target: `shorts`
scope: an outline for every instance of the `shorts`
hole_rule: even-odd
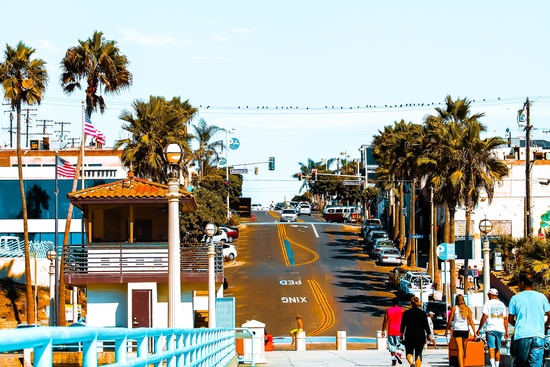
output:
[[[388,336],[388,343],[387,341],[389,351],[392,352],[397,352],[398,349],[402,349],[401,344],[399,338],[401,337],[397,336]]]
[[[461,338],[465,339],[469,338],[469,331],[467,330],[453,330],[453,337],[457,338]]]
[[[502,342],[503,333],[498,331],[486,331],[486,337],[487,347],[491,349],[496,349],[497,351],[500,350],[501,340]]]
[[[406,354],[409,355],[413,355],[415,360],[419,358],[421,362],[422,360],[422,353],[424,348],[425,340],[419,340],[421,341],[409,342],[405,341],[405,346]]]

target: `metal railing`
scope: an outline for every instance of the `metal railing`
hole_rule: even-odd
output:
[[[173,367],[194,366],[200,367],[225,366],[237,360],[236,349],[236,329],[176,329],[142,328],[133,329],[117,328],[97,328],[87,327],[77,328],[55,327],[0,330],[0,353],[11,352],[24,349],[33,351],[33,367],[51,367],[53,363],[53,351],[60,346],[82,343],[82,367],[98,367],[98,352],[107,350],[106,344],[111,345],[110,349],[114,354],[115,362],[104,366],[120,367],[124,366],[143,367],[151,365],[160,366],[164,365]],[[254,360],[246,361],[254,365]],[[245,330],[248,334],[252,335],[251,331]]]
[[[70,245],[66,257],[65,274],[86,274],[95,273],[103,275],[112,274],[148,272],[150,274],[163,274],[168,272],[168,243],[90,243],[82,245]],[[203,243],[181,243],[181,250],[180,267],[182,273],[197,273],[206,274],[208,270],[208,258],[207,251],[208,245]],[[215,274],[223,274],[223,253],[221,244],[216,244]]]

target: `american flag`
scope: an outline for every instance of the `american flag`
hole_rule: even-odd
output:
[[[69,162],[65,160],[58,156],[57,161],[57,172],[59,176],[64,177],[70,178],[74,178],[76,174],[76,170],[74,166]]]
[[[96,129],[92,123],[90,118],[87,112],[85,110],[84,113],[85,119],[84,130],[86,135],[96,138],[96,143],[104,145],[106,141],[105,138],[105,134],[101,133],[99,129]]]

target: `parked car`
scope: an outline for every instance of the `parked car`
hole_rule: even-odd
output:
[[[374,231],[385,231],[381,225],[373,225],[366,227],[364,231],[363,232],[363,239],[366,240],[371,232]]]
[[[297,221],[297,217],[296,213],[294,209],[285,209],[281,212],[280,217],[280,222],[295,222]]]
[[[261,204],[251,204],[251,210],[262,210],[263,208]]]
[[[221,231],[225,232],[227,236],[228,242],[230,243],[232,242],[239,237],[239,231],[232,228],[226,227],[219,227]]]
[[[328,209],[337,207],[337,205],[329,204],[328,204],[324,206],[322,214],[323,214],[323,218],[324,216],[328,210]]]
[[[218,231],[220,232],[216,235],[214,235],[212,239],[214,243],[223,243],[228,242],[228,237],[225,231]],[[206,243],[208,243],[209,239],[206,235],[204,235],[201,242]]]
[[[371,258],[376,259],[378,259],[378,255],[382,252],[382,250],[390,248],[396,248],[395,244],[391,240],[387,239],[384,238],[379,241],[375,242],[370,253],[371,254]],[[399,264],[401,264],[400,261]]]
[[[422,300],[428,300],[433,293],[433,283],[430,276],[425,272],[412,272],[408,271],[403,278],[401,278],[398,291],[402,293],[406,297],[410,297],[414,296],[418,297]]]
[[[401,254],[398,248],[392,247],[387,247],[385,248],[380,248],[380,250],[378,253],[378,262],[380,265],[395,264],[399,265],[402,263],[402,259]]]
[[[432,320],[435,329],[445,329],[447,322],[447,306],[445,302],[439,301],[430,301],[424,303],[424,309],[426,313],[433,312],[434,316]]]
[[[371,248],[375,245],[376,239],[382,238],[385,239],[389,239],[389,235],[383,230],[375,230],[371,232],[370,232],[368,236],[365,241],[367,246],[367,248]]]
[[[277,202],[279,203],[276,203],[274,209],[277,210],[283,210],[285,208],[285,204],[281,202]]]
[[[421,272],[422,270],[421,268],[415,267],[410,267],[406,265],[405,265],[394,268],[392,271],[390,271],[389,277],[386,283],[390,288],[398,289],[399,287],[400,280],[406,273],[410,271],[415,272]]]
[[[301,203],[299,204],[298,215],[306,215],[311,216],[311,207],[309,203]]]
[[[234,245],[224,243],[222,252],[223,256],[224,259],[233,260],[237,257],[237,251]]]

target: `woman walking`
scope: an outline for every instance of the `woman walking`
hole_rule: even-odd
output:
[[[422,303],[418,297],[412,297],[410,301],[412,308],[404,312],[401,322],[401,335],[402,341],[405,346],[406,358],[411,367],[420,367],[422,363],[422,352],[426,343],[427,335],[431,335],[426,313],[421,309]]]
[[[466,305],[462,294],[457,294],[455,300],[455,306],[451,309],[451,313],[446,326],[445,335],[446,337],[452,325],[452,334],[455,339],[457,347],[457,351],[458,367],[464,367],[464,353],[467,341],[470,334],[469,327],[471,327],[474,334],[476,329],[473,321],[471,309]]]

